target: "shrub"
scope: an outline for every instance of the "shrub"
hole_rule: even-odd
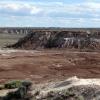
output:
[[[0,90],[4,89],[5,88],[4,85],[0,85]]]
[[[26,100],[24,98],[27,92],[26,92],[26,88],[24,86],[21,86],[20,88],[18,88],[18,90],[10,92],[2,100]],[[1,99],[0,99],[1,100]]]
[[[4,86],[6,89],[10,89],[19,88],[22,84],[22,82],[18,80],[14,81],[12,81],[4,84]]]
[[[32,82],[30,81],[22,81],[22,86],[25,86],[27,90],[30,89],[30,88],[32,84]]]

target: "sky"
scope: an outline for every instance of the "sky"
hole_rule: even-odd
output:
[[[100,0],[0,0],[0,27],[68,27],[66,28],[72,27],[77,28],[84,27],[82,28],[93,27],[100,27]]]

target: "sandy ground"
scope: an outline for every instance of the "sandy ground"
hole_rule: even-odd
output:
[[[2,83],[9,80],[22,79],[20,80],[28,79],[33,81],[37,83],[47,81],[56,80],[61,79],[59,80],[65,79],[69,77],[76,76],[84,78],[100,78],[100,53],[98,52],[76,52],[64,50],[48,50],[42,51],[44,50],[39,51],[35,51],[33,50],[29,51],[23,50],[0,50],[0,83]]]

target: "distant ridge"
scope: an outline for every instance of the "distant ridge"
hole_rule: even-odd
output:
[[[100,35],[99,31],[92,31],[88,30],[90,31],[84,30],[75,30],[77,31],[73,30],[47,30],[43,29],[45,30],[33,30],[28,33],[25,37],[19,40],[16,44],[8,46],[7,47],[17,48],[24,49],[30,49],[45,48],[43,49],[48,48],[63,48],[74,49],[72,48],[79,49],[83,49],[96,50],[100,50]]]
[[[93,33],[93,32],[98,33],[100,33],[100,28],[68,28],[54,27],[0,27],[0,34],[27,34],[31,32],[31,31],[35,32],[36,31],[62,31],[75,32],[75,31],[77,32],[81,31],[79,32],[84,32],[89,31]]]

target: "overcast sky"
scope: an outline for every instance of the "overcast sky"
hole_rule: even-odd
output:
[[[11,26],[18,27],[30,27],[28,26],[35,27],[100,27],[100,0],[0,0],[0,27],[4,27],[6,26],[13,27]]]

